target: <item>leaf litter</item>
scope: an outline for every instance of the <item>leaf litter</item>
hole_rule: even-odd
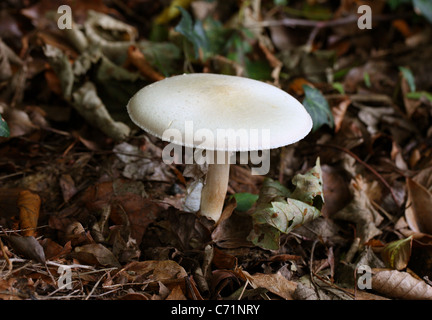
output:
[[[345,1],[335,5],[326,0],[304,6],[298,1],[290,1],[289,6],[270,0],[227,4],[198,1],[141,3],[130,1],[106,5],[99,1],[79,1],[72,3],[74,29],[61,31],[57,26],[56,2],[43,1],[15,1],[15,14],[5,5],[0,6],[0,255],[0,299],[124,299],[128,300],[275,299],[368,299],[431,299],[432,234],[430,219],[432,151],[430,58],[431,6],[422,1],[384,2],[372,8],[381,18],[370,32],[355,28],[357,1]],[[302,142],[271,151],[271,170],[266,177],[252,176],[250,165],[232,165],[226,205],[220,224],[215,225],[198,215],[204,167],[165,164],[160,160],[164,143],[132,126],[124,109],[129,97],[144,85],[183,72],[208,72],[241,75],[272,83],[297,97],[314,117],[314,130]],[[360,266],[371,267],[371,288],[361,290],[356,283]],[[65,268],[71,269],[70,282],[63,283]]]

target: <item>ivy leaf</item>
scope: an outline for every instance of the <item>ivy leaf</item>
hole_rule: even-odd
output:
[[[245,192],[243,193],[237,193],[232,196],[236,199],[237,206],[235,210],[243,212],[247,211],[253,207],[259,196],[255,194]]]
[[[334,119],[328,103],[325,98],[318,89],[312,87],[307,85],[302,85],[305,93],[305,98],[303,101],[304,106],[311,116],[313,121],[313,126],[312,130],[313,132],[317,130],[322,126],[326,124],[331,128],[335,127],[334,126]]]
[[[429,0],[413,0],[413,5],[415,9],[416,12],[422,15],[431,23],[432,23],[432,2]]]
[[[6,122],[4,119],[3,120],[0,114],[0,137],[9,137],[10,135],[10,131],[8,126]]]
[[[198,20],[194,23],[189,13],[182,7],[177,7],[181,11],[182,17],[179,23],[175,28],[176,31],[180,33],[184,36],[192,43],[194,47],[195,57],[199,59],[199,49],[203,50],[203,53],[207,53],[209,51],[210,45],[206,32],[203,27],[202,22]]]
[[[279,239],[281,233],[287,234],[295,228],[315,219],[321,215],[320,210],[324,201],[322,189],[322,177],[319,159],[317,159],[316,165],[304,175],[299,174],[294,177],[292,182],[295,187],[293,192],[279,183],[268,178],[264,182],[257,203],[256,210],[252,213],[253,227],[247,239],[254,244],[265,249],[276,250],[279,246]]]

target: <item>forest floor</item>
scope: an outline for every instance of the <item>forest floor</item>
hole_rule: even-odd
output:
[[[9,0],[0,3],[0,233],[0,299],[73,300],[345,300],[432,299],[432,63],[432,6],[422,1],[150,1],[85,1]],[[165,164],[161,158],[165,143],[131,124],[125,104],[139,88],[169,76],[193,72],[206,72],[244,76],[277,85],[303,103],[314,119],[314,128],[307,137],[295,144],[272,150],[270,171],[265,177],[252,175],[250,165],[232,164],[223,220],[217,224],[184,207],[185,198],[191,199],[190,186],[203,177],[199,167]],[[270,206],[276,202],[288,203],[278,196],[298,197],[310,199],[304,219],[295,219],[282,212],[290,232],[272,225],[257,225],[260,205]],[[295,192],[299,180],[309,187]],[[360,3],[372,10],[358,13]]]

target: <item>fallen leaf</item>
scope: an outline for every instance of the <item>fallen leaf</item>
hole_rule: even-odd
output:
[[[427,284],[422,280],[417,279],[408,273],[395,270],[372,269],[372,289],[386,296],[397,299],[412,300],[432,300],[432,287]]]
[[[236,201],[237,205],[235,209],[238,211],[242,211],[245,212],[252,208],[259,196],[256,194],[247,193],[243,192],[245,193],[237,193],[233,195],[233,197]]]
[[[322,190],[322,176],[319,158],[317,158],[316,165],[304,174],[299,174],[295,175],[292,181],[295,188],[292,192],[281,184],[267,177],[264,181],[255,210],[252,214],[253,222],[253,228],[247,239],[256,245],[266,249],[278,249],[279,243],[280,233],[287,234],[296,228],[319,217],[321,214],[320,210],[324,202]]]
[[[44,250],[45,255],[47,260],[55,260],[68,254],[72,251],[71,241],[67,242],[64,246],[62,246],[51,239],[47,238],[46,238],[41,241],[41,244]]]
[[[350,187],[353,197],[352,201],[345,207],[332,215],[332,219],[339,219],[348,221],[356,224],[356,231],[361,240],[362,244],[381,234],[382,232],[377,226],[383,221],[382,217],[374,207],[368,194],[368,183],[358,174],[351,182]]]
[[[288,90],[291,94],[291,92],[296,95],[299,96],[304,94],[304,90],[303,85],[307,85],[311,86],[313,84],[304,78],[299,77],[301,78],[296,78],[289,83]]]
[[[406,203],[405,214],[406,220],[411,229],[417,232],[432,234],[432,213],[430,209],[432,206],[432,195],[427,189],[410,178],[407,178],[406,184],[408,192],[408,198]]]
[[[201,179],[200,180],[196,180],[192,182],[188,185],[186,189],[186,193],[184,197],[182,209],[187,212],[198,212],[200,208],[201,200],[201,196],[203,185],[203,183]]]
[[[237,262],[237,258],[236,257],[221,250],[216,247],[214,247],[214,255],[212,260],[212,264],[218,269],[232,269],[236,266]]]
[[[311,116],[313,121],[313,125],[312,132],[317,131],[320,127],[327,124],[330,128],[334,128],[334,119],[328,103],[326,99],[319,90],[315,88],[308,85],[302,85],[305,93],[305,97],[302,103]]]
[[[245,271],[242,271],[250,282],[253,288],[264,288],[273,293],[287,300],[294,300],[293,295],[297,287],[297,283],[293,281],[288,280],[281,274],[279,272],[275,274],[263,274],[259,273],[251,275]]]
[[[394,269],[399,270],[405,269],[407,266],[411,256],[412,244],[413,236],[407,237],[409,238],[393,241],[387,244],[383,249],[381,253],[382,258],[387,267]]]
[[[32,236],[23,236],[12,235],[8,237],[7,236],[7,240],[10,244],[13,249],[20,255],[28,259],[31,259],[35,261],[40,263],[45,264],[46,260],[45,255],[43,248],[39,242]]]
[[[124,140],[130,134],[130,128],[122,122],[113,120],[105,105],[98,95],[96,86],[91,81],[87,81],[79,88],[72,93],[72,103],[75,108],[86,121],[103,132],[109,137],[117,141]]]
[[[116,268],[122,267],[118,261],[110,250],[101,244],[97,243],[91,243],[93,244],[88,244],[75,248],[71,255],[82,263],[86,263],[92,265],[100,265],[110,267],[118,267]]]
[[[156,81],[163,80],[165,77],[152,67],[145,57],[143,53],[136,47],[132,45],[128,48],[127,54],[128,52],[128,58],[129,60],[140,72],[142,74],[147,78],[152,81]]]
[[[170,285],[171,283],[175,286],[182,282],[184,287],[184,278],[187,277],[187,272],[176,262],[172,260],[164,260],[160,261],[154,260],[146,260],[148,261],[131,262],[122,269],[121,273],[126,276],[129,282],[133,282],[144,283],[142,282],[155,283],[160,282],[166,285]]]
[[[213,231],[211,236],[213,241],[221,248],[229,248],[250,247],[254,245],[251,242],[247,240],[247,237],[250,232],[252,228],[252,220],[250,216],[238,212],[234,212],[229,218],[219,223]]]
[[[336,133],[341,129],[342,123],[344,119],[349,106],[351,104],[351,100],[348,98],[346,98],[333,107],[331,109],[333,115],[335,128],[335,133]]]
[[[138,181],[127,180],[123,179],[118,179],[113,181],[98,183],[88,188],[83,194],[80,200],[86,207],[90,211],[102,212],[107,207],[111,207],[110,219],[116,224],[121,225],[130,225],[131,237],[135,239],[139,245],[148,225],[156,219],[163,208],[155,201],[148,199],[142,183]],[[126,216],[128,221],[125,221]]]
[[[187,300],[187,299],[184,294],[182,288],[178,285],[172,289],[170,293],[166,298],[165,300]]]
[[[75,187],[75,183],[71,175],[67,174],[62,174],[59,180],[59,184],[62,191],[64,201],[67,202],[77,193],[77,188]]]
[[[18,197],[17,204],[19,208],[20,212],[19,216],[20,218],[20,224],[23,236],[33,236],[36,234],[36,230],[38,222],[41,200],[38,195],[27,190],[25,190],[20,192]]]
[[[9,137],[17,137],[25,135],[38,128],[32,122],[29,117],[29,115],[25,112],[16,108],[8,108],[5,113],[4,116],[9,128]]]
[[[349,188],[349,179],[346,174],[343,170],[333,166],[325,165],[325,164],[321,166],[322,171],[323,187],[323,192],[325,196],[325,203],[321,211],[323,215],[327,217],[331,217],[333,213],[337,212],[347,205],[352,199],[351,194]]]

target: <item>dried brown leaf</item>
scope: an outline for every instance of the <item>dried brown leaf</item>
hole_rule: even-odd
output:
[[[345,115],[349,105],[351,104],[351,101],[348,97],[340,102],[335,106],[331,109],[334,119],[335,129],[334,129],[336,133],[341,129],[342,123],[345,117]]]
[[[187,299],[184,294],[182,288],[178,285],[172,289],[170,293],[166,298],[165,300],[187,300]]]
[[[147,60],[142,52],[135,46],[131,45],[128,49],[127,54],[128,52],[128,58],[130,63],[134,65],[140,72],[142,74],[147,78],[152,81],[156,81],[163,80],[165,77],[153,68]]]
[[[237,258],[236,257],[221,250],[215,247],[214,249],[213,247],[214,253],[214,254],[212,262],[215,267],[219,269],[232,269],[236,266],[237,262]]]
[[[408,198],[406,204],[405,214],[406,220],[408,224],[413,231],[430,234],[432,234],[432,213],[430,209],[432,206],[432,194],[424,187],[413,180],[414,179],[407,178],[406,184],[408,192]]]
[[[395,270],[372,269],[372,289],[384,295],[392,298],[410,300],[432,300],[432,287],[427,284],[423,281],[414,277],[408,273]]]
[[[128,264],[121,272],[125,274],[129,282],[142,282],[146,281],[153,282],[159,282],[159,281],[163,283],[168,282],[171,280],[176,280],[186,278],[187,274],[183,267],[180,266],[177,262],[170,260],[164,260],[160,261],[154,260],[149,260],[137,262],[135,261]]]
[[[35,231],[38,223],[39,213],[41,202],[40,196],[27,190],[24,190],[19,193],[17,204],[19,208],[20,212],[20,225],[22,230],[23,228],[22,234],[25,236],[34,236],[36,232]]]
[[[359,175],[351,182],[350,188],[353,194],[353,200],[345,207],[332,216],[333,219],[340,219],[352,222],[356,224],[357,231],[358,235],[361,239],[362,243],[364,243],[376,236],[382,234],[381,230],[377,226],[383,221],[382,217],[373,205],[370,198],[369,191],[374,185],[368,185],[366,181]]]
[[[349,181],[348,179],[342,170],[325,164],[321,166],[322,171],[323,187],[323,192],[325,196],[325,202],[321,211],[323,215],[327,217],[331,217],[333,213],[337,212],[347,205],[351,199],[351,194],[349,190]]]
[[[93,243],[91,244],[87,244],[76,248],[72,254],[73,257],[77,259],[83,263],[94,265],[99,265],[111,267],[120,267],[121,265],[110,250],[101,244],[97,243]]]
[[[14,235],[10,235],[7,239],[13,249],[20,255],[28,259],[31,259],[37,262],[44,264],[46,260],[45,255],[43,248],[39,242],[32,236],[27,236],[23,237]]]
[[[67,174],[62,174],[59,180],[59,184],[62,191],[64,201],[67,202],[77,193],[77,188],[75,187],[75,183],[71,175]]]
[[[286,279],[283,275],[279,273],[273,274],[263,274],[259,273],[252,275],[243,270],[243,272],[246,276],[250,282],[253,288],[264,288],[273,293],[287,300],[293,300],[293,295],[297,287],[297,283]]]
[[[63,256],[71,252],[72,248],[70,240],[69,242],[68,242],[63,246],[48,238],[46,238],[41,241],[41,244],[43,248],[45,253],[46,259],[50,260],[54,260]]]

